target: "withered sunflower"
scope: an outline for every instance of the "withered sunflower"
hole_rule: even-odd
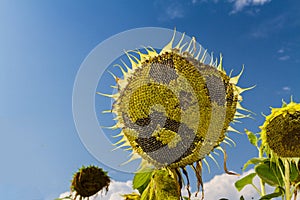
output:
[[[110,178],[107,176],[107,172],[103,171],[101,168],[94,166],[89,166],[87,167],[83,166],[74,174],[71,185],[71,194],[75,194],[74,200],[78,197],[81,200],[85,198],[90,199],[88,198],[103,190],[104,189],[105,189],[107,193],[110,182]]]
[[[151,47],[146,47],[142,50],[133,50],[125,52],[132,66],[128,66],[124,61],[124,66],[119,66],[123,73],[122,79],[111,73],[117,83],[118,92],[114,94],[100,94],[114,99],[112,110],[116,115],[117,122],[111,129],[123,129],[118,136],[122,138],[115,144],[119,147],[128,146],[132,153],[131,160],[141,157],[157,169],[166,168],[173,170],[181,181],[181,170],[187,176],[186,166],[191,166],[195,171],[198,181],[198,191],[202,181],[201,177],[202,169],[202,160],[209,167],[206,157],[210,157],[215,161],[212,155],[215,149],[219,149],[226,155],[220,144],[234,142],[227,136],[227,132],[232,131],[238,132],[230,126],[230,123],[249,116],[238,112],[238,110],[249,112],[240,105],[243,92],[252,88],[240,88],[237,84],[243,70],[236,76],[227,75],[222,65],[222,55],[219,62],[211,57],[210,63],[205,64],[208,51],[197,50],[197,44],[194,37],[187,43],[183,43],[184,33],[178,43],[174,45],[176,30],[172,39],[159,53]]]

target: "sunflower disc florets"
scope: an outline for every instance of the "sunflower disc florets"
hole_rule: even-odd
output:
[[[267,116],[265,121],[261,128],[262,130],[261,135],[263,144],[266,148],[269,153],[281,158],[293,158],[300,157],[300,104],[294,103],[296,102],[292,102],[288,104],[284,103],[282,108],[272,108],[271,115]]]

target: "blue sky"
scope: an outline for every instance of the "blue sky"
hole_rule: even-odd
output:
[[[247,119],[235,127],[240,130],[247,128],[253,131],[259,131],[258,126],[262,124],[264,119],[261,113],[269,114],[269,106],[276,107],[281,106],[281,99],[288,101],[292,94],[295,101],[300,102],[300,2],[296,0],[229,0],[149,1],[131,1],[127,3],[120,1],[87,1],[83,2],[66,0],[43,1],[10,1],[2,0],[0,4],[0,85],[1,96],[0,101],[0,155],[2,159],[0,167],[0,190],[1,198],[9,200],[18,199],[38,200],[43,199],[53,199],[68,190],[72,174],[82,165],[95,164],[110,172],[110,176],[117,181],[126,181],[132,178],[131,174],[115,171],[104,165],[89,153],[79,138],[74,124],[72,112],[72,99],[73,85],[80,65],[93,48],[106,39],[116,34],[133,28],[146,27],[160,27],[178,30],[196,38],[199,43],[216,55],[223,53],[223,63],[227,71],[233,69],[236,74],[245,63],[245,70],[239,84],[244,87],[257,85],[255,89],[245,92],[243,105],[257,114],[255,120]],[[245,135],[229,134],[238,143],[235,148],[226,148],[229,155],[228,168],[240,172],[242,165],[251,157],[255,156],[256,152],[248,143]],[[222,169],[213,166],[211,174],[204,173],[204,180],[209,181],[214,175],[223,173]],[[220,157],[218,162],[223,163]]]

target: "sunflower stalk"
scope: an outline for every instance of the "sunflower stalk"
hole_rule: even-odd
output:
[[[265,196],[266,194],[265,185],[265,181],[264,183],[263,179],[258,180],[260,181],[260,185],[261,191],[260,192],[261,196]],[[259,149],[259,158],[263,158],[264,154],[263,147],[261,146],[257,149]]]
[[[290,184],[290,168],[289,161],[285,159],[284,161],[285,175],[284,181],[285,185],[285,194],[286,200],[290,200],[292,196],[291,197]]]

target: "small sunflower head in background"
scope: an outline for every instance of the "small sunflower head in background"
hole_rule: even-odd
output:
[[[271,108],[271,114],[266,117],[264,124],[260,127],[262,131],[261,132],[262,144],[265,148],[267,153],[273,158],[277,160],[278,158],[282,159],[286,159],[290,160],[299,161],[300,155],[300,104],[296,103],[292,101],[288,104],[284,101],[281,108]]]
[[[133,50],[126,52],[131,65],[130,67],[123,61],[124,66],[118,65],[124,75],[121,79],[112,74],[116,81],[118,92],[114,94],[100,94],[114,99],[112,110],[106,111],[115,113],[117,122],[111,129],[121,129],[119,136],[120,140],[116,145],[127,148],[132,151],[132,159],[142,157],[143,163],[147,163],[158,169],[167,168],[174,172],[182,181],[180,169],[187,176],[186,166],[191,166],[196,173],[198,181],[198,189],[201,184],[202,160],[209,167],[206,156],[215,160],[212,154],[216,148],[220,150],[226,155],[220,144],[234,142],[228,137],[227,132],[236,130],[231,127],[230,123],[249,116],[239,111],[249,111],[241,106],[243,92],[252,88],[240,88],[237,84],[243,70],[236,76],[227,75],[222,65],[222,55],[219,62],[211,56],[210,62],[206,63],[207,51],[203,51],[202,47],[198,48],[195,38],[186,43],[183,42],[185,35],[183,34],[179,42],[174,46],[176,30],[171,40],[159,53],[151,47],[146,47],[142,50]]]
[[[81,168],[74,174],[73,179],[71,185],[71,194],[75,194],[74,200],[75,199],[79,196],[80,200],[86,198],[88,198],[93,195],[104,189],[105,189],[107,193],[110,182],[110,178],[107,176],[107,172],[103,171],[101,168],[94,166],[90,166],[86,167],[84,166]]]

